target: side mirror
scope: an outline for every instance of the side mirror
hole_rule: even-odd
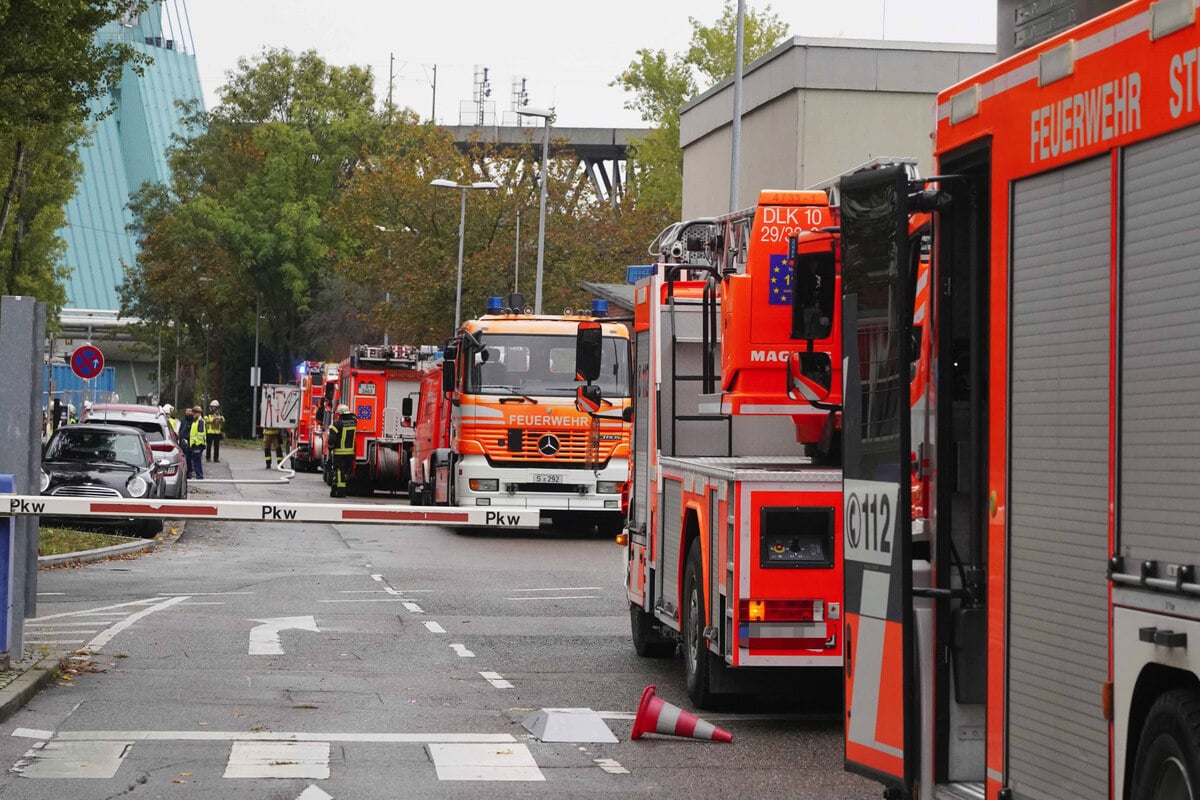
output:
[[[413,414],[413,400],[411,396],[402,399],[401,412],[403,418],[411,418]]]
[[[600,411],[602,400],[601,388],[597,385],[593,384],[585,384],[577,387],[576,398],[576,409],[582,412],[591,415]]]
[[[832,375],[832,368],[829,355],[824,353],[802,352],[794,352],[789,355],[787,366],[787,394],[789,398],[816,403],[825,401],[831,393]]]
[[[577,330],[576,353],[575,367],[576,371],[576,380],[589,382],[597,380],[600,376],[603,339],[601,323],[593,321],[580,322]]]
[[[456,380],[455,361],[448,359],[443,361],[442,374],[442,392],[449,393],[453,391],[455,387]]]
[[[324,385],[324,394],[325,404],[332,407],[337,387],[332,380]]]

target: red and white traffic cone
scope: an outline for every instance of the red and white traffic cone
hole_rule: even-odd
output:
[[[651,733],[724,742],[733,742],[732,734],[656,696],[654,684],[644,690],[635,719],[631,735],[631,739],[639,739],[644,733]]]

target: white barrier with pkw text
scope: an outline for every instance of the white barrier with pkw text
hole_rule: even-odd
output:
[[[307,503],[270,503],[243,501],[143,501],[121,498],[108,499],[72,497],[9,495],[7,499],[7,515],[14,516],[151,518],[233,520],[273,522],[356,524],[425,525],[511,529],[536,529],[539,525],[539,511],[535,509],[437,508],[416,508],[406,505],[362,505]]]

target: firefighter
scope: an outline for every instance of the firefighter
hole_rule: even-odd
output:
[[[277,459],[281,467],[284,459],[284,454],[282,440],[282,431],[278,428],[271,427],[269,428],[263,428],[263,450],[266,469],[272,469],[272,450],[274,450]]]
[[[337,419],[330,425],[328,443],[332,457],[334,473],[331,483],[331,497],[346,497],[347,483],[353,464],[355,453],[356,417],[344,403],[337,407]]]
[[[187,456],[191,469],[196,479],[204,480],[202,455],[205,451],[206,443],[205,421],[201,407],[197,405],[187,411],[194,417],[188,432],[188,438],[189,446]]]
[[[209,404],[209,414],[205,417],[206,441],[206,461],[219,462],[220,444],[223,437],[223,426],[225,419],[221,412],[219,401],[214,399]]]

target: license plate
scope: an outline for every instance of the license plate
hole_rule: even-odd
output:
[[[547,474],[535,474],[535,483],[558,484],[563,483],[563,475]]]

